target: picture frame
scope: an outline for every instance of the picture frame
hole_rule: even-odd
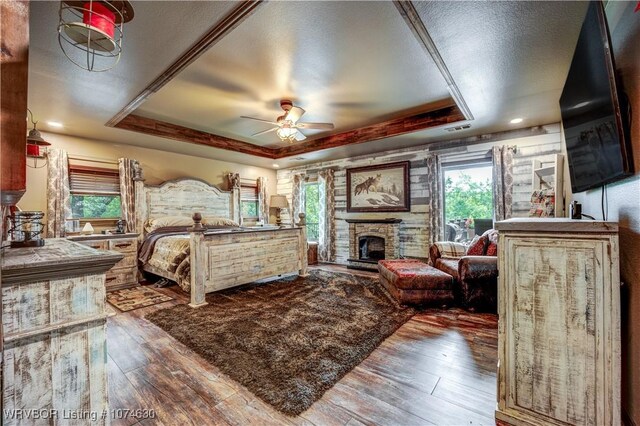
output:
[[[347,187],[347,212],[410,212],[410,198],[409,179],[410,161],[399,162],[346,169]]]

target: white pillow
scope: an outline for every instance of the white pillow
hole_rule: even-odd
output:
[[[202,224],[208,226],[222,226],[235,227],[239,227],[238,223],[230,219],[222,217],[204,217],[202,221]]]
[[[188,226],[193,225],[193,221],[191,217],[187,216],[165,216],[151,219],[147,222],[146,228],[147,232],[151,232],[159,228],[165,227],[176,226]]]
[[[151,232],[159,228],[177,226],[193,226],[193,219],[189,216],[165,216],[152,219],[149,220],[146,226],[146,231]],[[202,224],[206,226],[222,226],[237,227],[240,225],[233,220],[221,217],[204,217],[202,220]]]

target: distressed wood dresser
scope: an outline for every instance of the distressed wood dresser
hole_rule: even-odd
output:
[[[106,277],[105,284],[107,291],[138,286],[138,280],[137,254],[138,250],[138,233],[126,233],[124,234],[104,234],[72,236],[68,237],[68,239],[93,248],[103,250],[110,250],[118,252],[125,257],[106,273]]]
[[[108,408],[107,380],[106,311],[105,272],[122,259],[122,255],[114,252],[97,250],[63,239],[47,239],[45,246],[37,248],[18,248],[4,250],[2,258],[2,312],[4,355],[2,371],[3,424],[39,423],[32,416],[49,416],[39,422],[46,424],[87,424],[87,419],[75,421],[63,416],[86,416],[97,412],[98,424],[105,424],[109,420],[99,418]]]
[[[610,222],[561,219],[514,219],[496,223],[499,234],[499,354],[497,419],[515,425],[616,425],[621,423],[620,398],[621,363],[620,356],[620,292],[617,223]]]

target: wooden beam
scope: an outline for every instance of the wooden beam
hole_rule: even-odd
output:
[[[457,106],[450,106],[444,108],[420,113],[410,116],[391,120],[329,136],[303,143],[294,144],[275,150],[276,158],[283,158],[336,147],[367,142],[414,132],[425,129],[465,120],[464,116]]]
[[[150,84],[113,117],[105,125],[109,127],[114,127],[128,115],[132,113],[151,95],[156,92],[175,77],[189,65],[197,59],[210,48],[221,40],[234,29],[252,14],[256,11],[258,7],[264,3],[263,0],[251,0],[241,2],[227,15],[205,34],[181,56],[164,71]]]
[[[275,150],[245,142],[197,130],[157,120],[136,115],[130,114],[125,117],[115,125],[116,128],[133,131],[141,133],[175,140],[190,143],[209,146],[215,148],[224,149],[261,157],[273,159],[277,158],[275,154]]]
[[[447,67],[435,44],[413,4],[412,1],[402,0],[394,0],[395,6],[418,41],[423,47],[425,51],[429,54],[445,80],[451,95],[459,108],[464,115],[466,120],[471,120],[475,119]]]
[[[439,109],[415,114],[411,116],[391,120],[310,141],[305,143],[297,143],[277,149],[263,147],[246,142],[209,133],[174,124],[132,114],[125,117],[114,127],[165,138],[253,155],[271,159],[278,159],[336,147],[367,142],[414,132],[463,120],[464,116],[456,106],[449,106]]]

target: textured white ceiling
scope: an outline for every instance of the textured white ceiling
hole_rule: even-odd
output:
[[[273,139],[250,140],[247,136],[264,128],[258,123],[239,121],[239,114],[273,118],[279,113],[278,98],[289,96],[307,110],[305,121],[334,121],[339,130],[374,122],[379,118],[447,96],[441,76],[435,72],[430,58],[422,51],[393,5],[387,2],[271,2],[259,10],[140,108],[147,115],[269,146]],[[586,8],[585,2],[439,2],[415,2],[417,9],[475,118],[471,129],[450,134],[440,127],[384,140],[303,155],[304,161],[336,158],[466,136],[554,122],[560,119],[558,103]],[[74,67],[60,52],[56,37],[58,2],[32,2],[29,105],[40,120],[59,120],[67,126],[61,131],[42,125],[45,130],[269,167],[270,160],[108,128],[102,126],[233,6],[224,2],[166,2],[134,1],[135,19],[125,27],[125,53],[118,67],[106,73],[92,74]],[[508,123],[512,117],[525,118],[517,127]],[[297,164],[300,160],[278,160],[282,166]]]
[[[283,113],[279,106],[279,98],[289,98],[307,111],[302,121],[333,122],[336,127],[331,133],[337,133],[381,121],[381,117],[395,117],[407,110],[448,99],[447,85],[430,56],[426,55],[393,4],[389,2],[271,2],[265,5],[158,92],[153,95],[137,110],[137,114],[264,146],[285,146],[274,133],[251,137],[255,133],[273,127],[266,124],[239,118],[245,115],[274,120]],[[330,133],[305,129],[310,140]]]

